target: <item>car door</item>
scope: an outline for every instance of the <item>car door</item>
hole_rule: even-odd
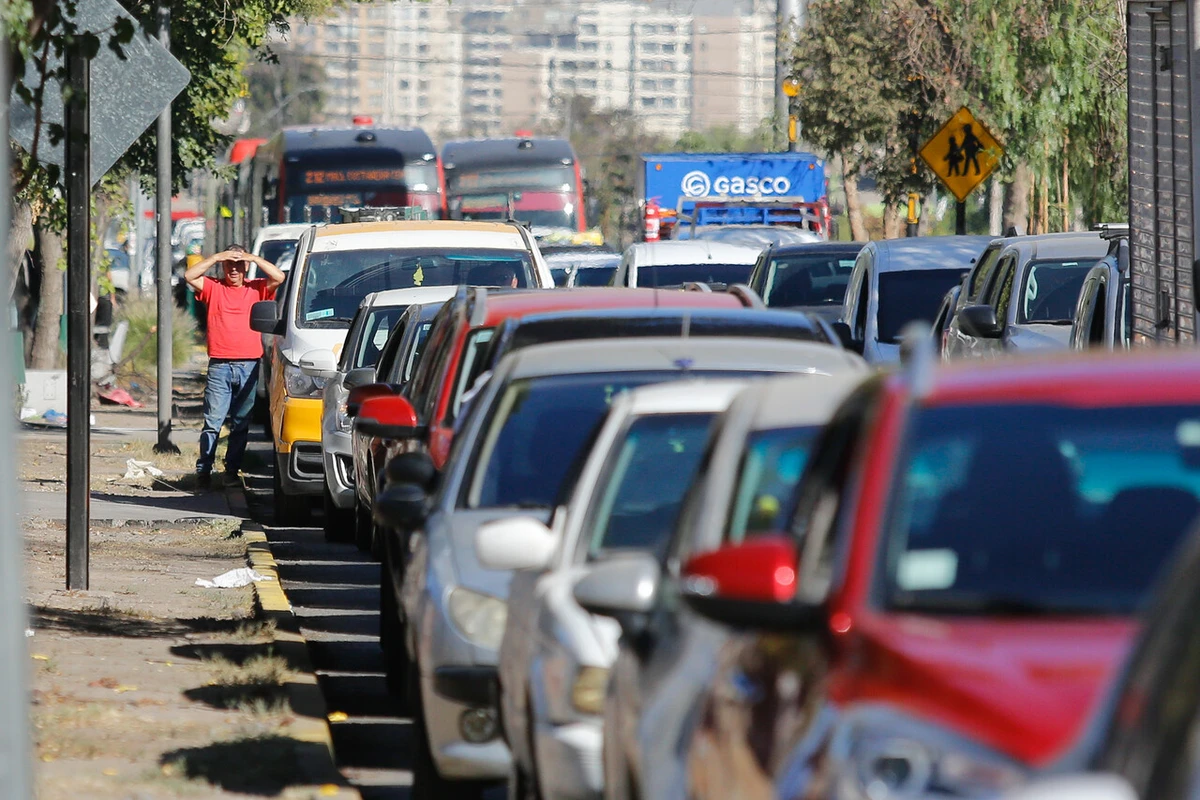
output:
[[[999,259],[1003,243],[998,241],[989,244],[968,276],[947,321],[945,337],[944,357],[948,359],[961,357],[967,354],[973,338],[964,333],[961,329],[957,315],[962,308],[978,303],[987,290]]]
[[[1070,348],[1074,350],[1082,350],[1104,345],[1106,300],[1102,287],[1105,281],[1102,270],[1092,270],[1084,280],[1074,313],[1070,338]],[[1099,337],[1097,338],[1097,324],[1099,328]]]
[[[1003,326],[1009,303],[1013,289],[1013,282],[1015,278],[1016,255],[1011,253],[1002,257],[997,266],[990,282],[976,304],[990,306],[995,312],[997,321]],[[978,337],[963,332],[961,336],[963,347],[963,355],[970,358],[995,358],[1003,351],[1002,339]]]

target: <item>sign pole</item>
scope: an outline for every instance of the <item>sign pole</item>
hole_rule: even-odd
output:
[[[156,136],[157,160],[156,189],[157,224],[157,349],[158,405],[158,440],[154,448],[155,453],[180,453],[179,449],[171,440],[173,400],[173,296],[171,284],[172,266],[171,234],[172,230],[171,201],[172,197],[171,120],[171,106],[169,102],[158,118]],[[170,8],[163,3],[158,10],[158,40],[169,51]]]
[[[66,172],[65,185],[68,211],[67,254],[68,375],[67,438],[66,589],[86,591],[89,587],[90,453],[91,340],[90,212],[91,164],[89,111],[90,61],[78,45],[72,45],[66,54],[68,74],[64,101],[66,130],[65,152]]]
[[[967,235],[966,212],[966,201],[958,201],[956,204],[956,227],[955,231],[956,235]]]
[[[33,793],[28,716],[29,703],[27,666],[29,661],[24,633],[27,623],[23,588],[23,539],[16,523],[16,459],[0,460],[0,675],[7,676],[0,683],[0,783],[12,797],[33,797]],[[12,380],[15,372],[13,335],[5,324],[0,327],[0,373]],[[7,238],[9,227],[10,181],[0,181],[0,253],[7,252]],[[11,453],[15,451],[12,421],[6,420],[0,424],[0,450]],[[0,131],[6,138],[9,134],[9,105],[0,103]],[[9,58],[0,60],[0,86],[8,86]],[[8,176],[8,147],[0,149],[0,175]],[[8,53],[8,40],[0,30],[0,52]]]

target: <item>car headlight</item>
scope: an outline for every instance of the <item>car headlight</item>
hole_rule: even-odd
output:
[[[334,420],[336,430],[340,432],[348,432],[351,427],[351,420],[347,414],[347,408],[348,406],[347,399],[342,399],[336,407]]]
[[[990,798],[1011,790],[1025,782],[1028,774],[1021,766],[1004,756],[948,730],[905,716],[891,709],[873,708],[853,712],[842,720],[831,751],[836,767],[836,797],[840,800],[913,800],[917,798]]]
[[[605,699],[610,670],[608,668],[592,666],[581,666],[576,674],[571,691],[571,701],[574,708],[582,714],[598,715],[603,713]]]
[[[450,619],[466,639],[477,646],[498,650],[502,639],[507,617],[507,606],[505,602],[493,597],[467,589],[459,587],[450,592],[447,603],[447,607]]]
[[[284,377],[286,392],[289,397],[302,398],[313,398],[320,397],[327,381],[323,378],[315,378],[304,373],[299,367],[284,363]]]

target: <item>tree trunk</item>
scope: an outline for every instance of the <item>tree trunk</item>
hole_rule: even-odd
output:
[[[7,276],[7,292],[5,299],[11,298],[19,276],[25,252],[33,247],[32,210],[30,204],[21,202],[13,205],[6,256]]]
[[[906,215],[902,213],[899,206],[893,203],[885,203],[883,219],[884,231],[884,238],[889,239],[901,238],[904,234],[904,230]]]
[[[63,310],[63,278],[65,273],[59,268],[64,248],[61,234],[38,226],[35,232],[37,243],[35,254],[35,264],[41,275],[40,290],[31,359],[31,369],[54,369],[58,366],[61,317]]]
[[[990,180],[988,205],[989,215],[989,233],[993,236],[1000,236],[1003,232],[1003,221],[1004,185],[998,178],[994,177]]]
[[[1028,199],[1031,189],[1033,176],[1029,167],[1024,164],[1018,164],[1014,172],[1013,183],[1009,183],[1003,217],[1003,225],[1006,232],[1010,227],[1016,229],[1017,233],[1022,234],[1029,231],[1029,204]]]
[[[843,157],[843,185],[846,201],[846,207],[852,240],[863,242],[869,239],[864,219],[858,187],[858,175],[845,168],[845,161]]]

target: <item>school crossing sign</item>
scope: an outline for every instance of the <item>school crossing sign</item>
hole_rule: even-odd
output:
[[[964,105],[919,151],[919,155],[960,203],[989,176],[1003,155],[1004,149],[987,128],[974,117]]]

